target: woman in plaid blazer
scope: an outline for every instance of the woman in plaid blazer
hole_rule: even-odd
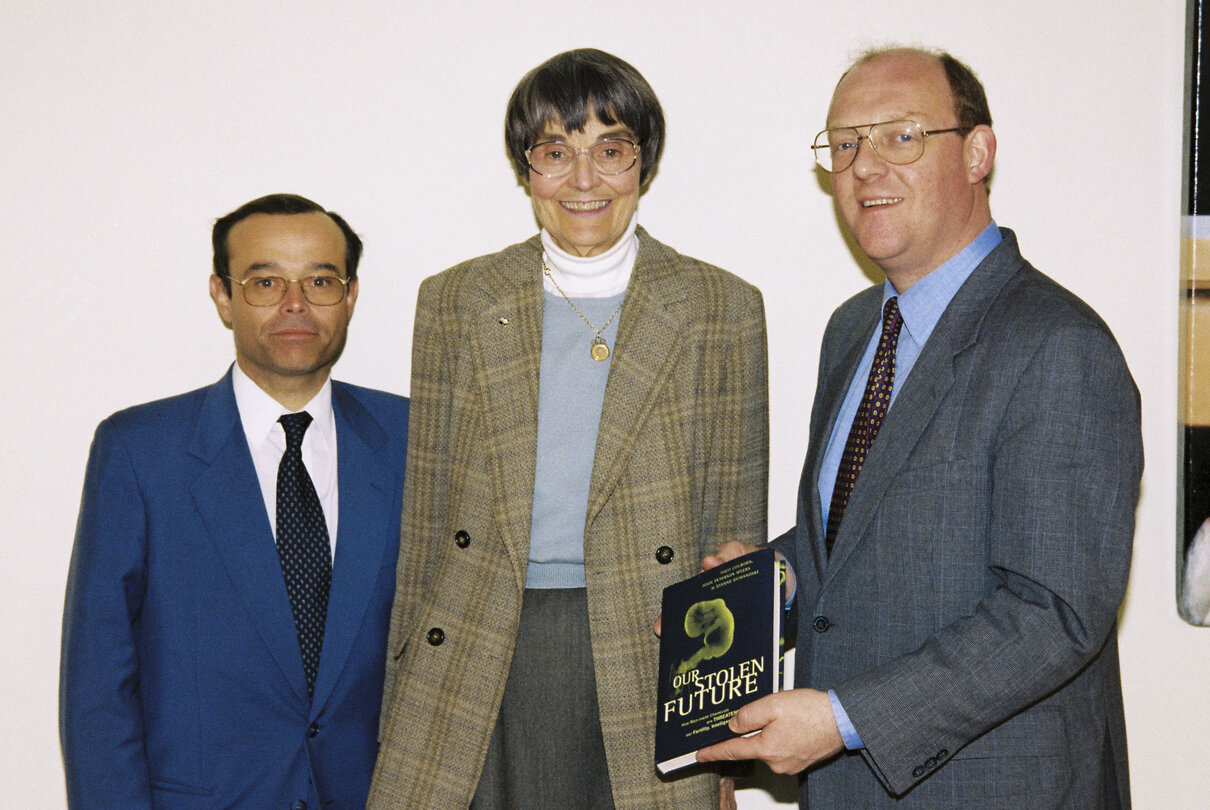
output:
[[[643,77],[629,64],[598,50],[578,50],[556,56],[524,77],[508,106],[506,135],[516,169],[531,197],[542,233],[496,254],[473,259],[426,280],[420,288],[413,347],[408,465],[379,759],[369,804],[373,808],[522,807],[717,808],[718,778],[705,770],[663,781],[653,766],[658,641],[652,631],[663,587],[698,571],[700,559],[726,540],[765,541],[768,443],[765,325],[760,292],[735,276],[671,250],[637,226],[637,198],[659,163],[664,124],[659,102]]]

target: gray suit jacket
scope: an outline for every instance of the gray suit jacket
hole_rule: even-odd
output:
[[[816,483],[827,441],[864,347],[880,318],[881,286],[857,295],[834,312],[824,337],[796,528],[776,541],[793,554],[799,576],[797,686],[835,689],[867,748],[824,763],[806,775],[799,796],[803,807],[1129,807],[1128,777],[1115,622],[1127,580],[1142,459],[1138,392],[1109,329],[1089,307],[1024,261],[1011,231],[1003,230],[1004,241],[979,265],[948,306],[893,404],[865,462],[828,560]]]

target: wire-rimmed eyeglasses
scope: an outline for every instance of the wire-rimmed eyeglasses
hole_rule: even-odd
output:
[[[309,303],[319,306],[330,306],[338,304],[344,299],[349,280],[330,274],[308,276],[301,279],[288,279],[276,276],[256,276],[242,280],[228,277],[231,281],[241,286],[244,299],[251,306],[264,307],[277,305],[284,299],[290,284],[299,284],[303,296]]]
[[[580,154],[586,152],[591,166],[601,175],[617,175],[627,171],[637,163],[640,145],[624,139],[607,139],[583,148],[577,148],[560,141],[549,141],[536,144],[525,151],[527,163],[535,171],[547,178],[561,177],[571,172]]]
[[[970,127],[957,127],[924,131],[917,122],[907,120],[876,123],[857,127],[838,127],[823,130],[816,136],[812,146],[818,166],[831,173],[839,173],[850,167],[856,158],[863,140],[868,140],[875,152],[883,159],[895,165],[911,164],[922,156],[926,137],[933,135],[951,133],[968,134]],[[861,135],[857,130],[869,127],[866,135]]]

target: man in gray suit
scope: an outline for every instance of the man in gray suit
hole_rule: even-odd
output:
[[[795,528],[775,542],[792,561],[797,579],[798,643],[795,688],[749,704],[730,723],[735,731],[761,733],[705,749],[700,760],[763,759],[777,772],[805,772],[799,793],[802,807],[1053,808],[1129,807],[1130,797],[1115,621],[1127,580],[1142,458],[1138,392],[1109,329],[1086,304],[1029,265],[1018,252],[1015,235],[992,222],[986,182],[997,147],[983,90],[971,70],[947,54],[895,48],[865,55],[840,79],[815,149],[820,165],[831,173],[836,207],[858,246],[885,272],[886,282],[853,297],[834,313],[825,332]],[[746,550],[731,542],[707,566]]]

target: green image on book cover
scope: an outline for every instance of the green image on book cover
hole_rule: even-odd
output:
[[[783,593],[785,570],[771,549],[762,549],[665,588],[663,595],[655,756],[657,769],[664,774],[695,763],[696,750],[736,736],[728,727],[729,720],[742,706],[781,688],[784,647],[782,636]]]

